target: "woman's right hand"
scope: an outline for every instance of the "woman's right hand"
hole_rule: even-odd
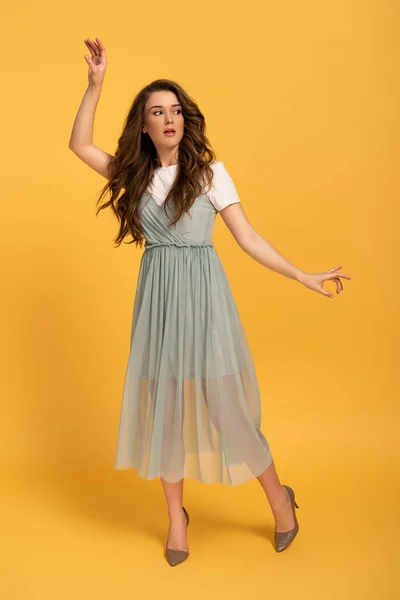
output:
[[[91,52],[91,57],[85,54],[85,58],[89,66],[88,78],[89,82],[89,86],[101,86],[104,79],[107,62],[105,48],[100,39],[96,36],[96,43],[89,38],[83,40]]]

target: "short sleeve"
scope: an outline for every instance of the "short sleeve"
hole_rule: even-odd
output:
[[[224,165],[223,161],[216,161],[210,165],[212,166],[214,172],[214,176],[210,191],[208,193],[208,197],[212,203],[218,212],[229,205],[240,201],[234,182]]]

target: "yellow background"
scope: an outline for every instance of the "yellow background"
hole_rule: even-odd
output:
[[[94,4],[41,2],[10,4],[2,10],[2,295],[2,414],[0,435],[2,467],[2,598],[8,599],[174,598],[363,599],[396,598],[400,592],[393,568],[398,560],[399,453],[398,308],[398,207],[399,7],[395,1],[279,2],[262,1],[100,2]],[[233,179],[252,225],[296,266],[315,273],[342,264],[342,272],[353,276],[340,295],[331,300],[263,267],[241,251],[218,215],[213,240],[225,267],[247,333],[259,379],[263,408],[262,429],[269,442],[281,480],[296,491],[300,531],[292,546],[279,555],[273,549],[273,517],[257,479],[233,488],[185,480],[185,505],[191,516],[188,561],[172,570],[162,556],[169,521],[160,482],[140,480],[133,470],[117,471],[113,467],[124,373],[128,356],[131,316],[141,252],[132,245],[112,248],[118,224],[110,212],[95,215],[95,202],[105,180],[82,162],[67,148],[73,122],[87,84],[84,38],[99,36],[105,44],[109,63],[96,116],[94,142],[113,154],[130,104],[141,87],[159,76],[176,80],[195,98],[206,118],[208,138]]]

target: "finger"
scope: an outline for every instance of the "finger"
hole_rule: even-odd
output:
[[[90,47],[94,55],[98,55],[99,53],[99,51],[96,44],[89,38],[88,37],[88,42],[90,45]]]
[[[335,273],[338,269],[342,268],[342,266],[338,266],[328,270],[326,273]],[[346,274],[336,273],[336,276],[340,276],[344,278],[351,279],[351,276],[345,275]]]
[[[325,291],[322,287],[317,290],[324,295],[330,298],[332,298],[335,296],[332,293],[326,290]]]
[[[92,56],[92,58],[95,54],[95,51],[94,53],[91,43],[90,45],[90,41],[91,40],[87,39],[86,38],[85,43],[90,51]]]
[[[90,68],[95,69],[95,64],[94,64],[92,59],[89,55],[85,55],[85,58],[90,67]]]
[[[342,268],[341,264],[340,266],[334,267],[328,270],[330,271],[327,272],[333,272],[337,270]]]
[[[336,284],[337,289],[337,293],[339,293],[342,289],[343,291],[343,285],[340,279],[339,278],[335,278],[334,280]]]
[[[342,277],[342,278],[350,280],[351,278],[352,277],[342,273],[333,273],[327,272],[323,274],[325,280],[326,279],[334,279],[338,277]]]
[[[336,285],[336,294],[339,294],[340,292],[340,284],[339,286],[338,281],[339,280],[335,279],[333,280]]]
[[[100,39],[101,38],[96,37],[100,51],[100,55],[104,55],[106,50],[103,44]]]

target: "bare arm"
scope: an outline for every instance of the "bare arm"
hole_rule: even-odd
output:
[[[339,294],[343,289],[343,285],[340,278],[351,279],[350,276],[337,272],[342,266],[334,267],[325,272],[313,273],[305,272],[298,268],[289,261],[267,240],[256,231],[250,223],[243,209],[242,204],[237,202],[229,205],[219,212],[222,218],[240,247],[250,256],[258,262],[270,269],[278,273],[302,283],[305,287],[318,292],[329,298],[334,298],[333,294],[328,291],[323,289],[323,283],[327,280],[331,280],[335,282],[336,286],[336,293]]]
[[[291,263],[266,239],[257,232],[250,223],[245,212],[241,204],[237,202],[228,206],[220,211],[221,216],[237,242],[244,252],[266,267],[280,274],[301,282],[302,271]]]
[[[97,106],[101,93],[106,65],[105,49],[99,38],[95,38],[99,41],[97,44],[89,39],[84,41],[92,53],[92,58],[85,57],[89,65],[89,83],[82,100],[73,125],[69,143],[69,148],[82,160],[89,166],[108,179],[109,175],[108,170],[108,165],[113,156],[96,146],[93,142],[94,119]]]
[[[108,165],[113,156],[95,145],[94,146],[93,140],[94,118],[97,105],[101,92],[101,87],[89,85],[85,93],[75,119],[69,143],[69,148],[82,160],[89,166],[108,179]]]

